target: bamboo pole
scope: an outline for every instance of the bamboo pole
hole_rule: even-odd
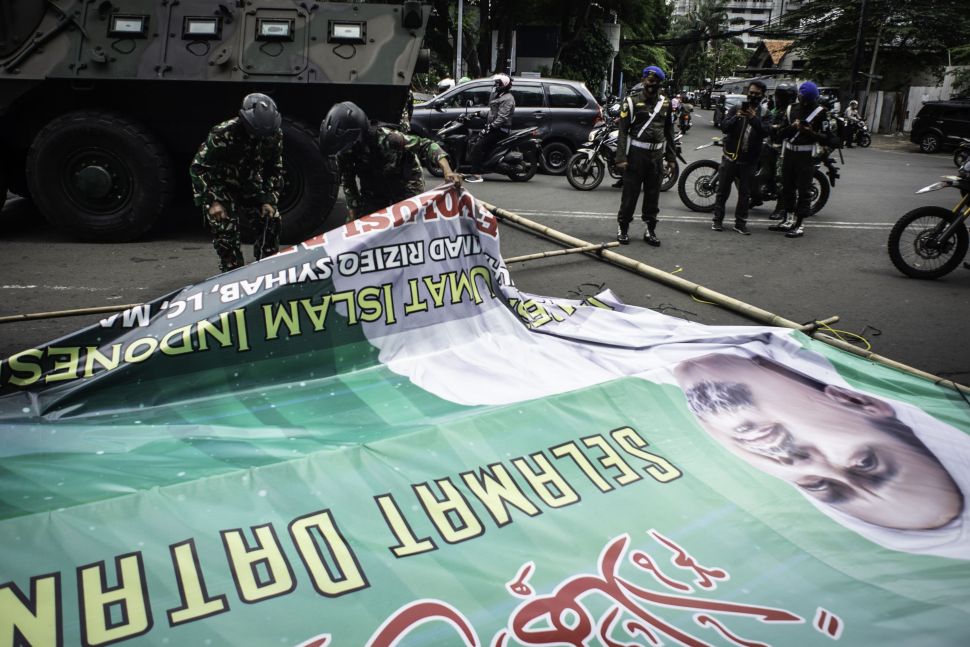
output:
[[[83,308],[68,310],[20,314],[0,317],[0,324],[5,323],[43,319],[99,314],[118,312],[143,305],[144,304],[127,304],[121,305]]]
[[[680,291],[728,309],[754,320],[768,325],[802,330],[813,338],[871,361],[882,364],[963,393],[970,394],[970,387],[943,378],[874,353],[813,329],[818,327],[812,324],[803,325],[747,303],[609,250],[604,249],[597,255],[605,261],[674,288]],[[589,245],[589,243],[480,200],[481,205],[501,219],[564,244],[578,247]]]
[[[563,255],[587,252],[597,252],[604,249],[618,246],[620,243],[614,241],[600,244],[592,244],[584,246],[543,252],[509,258],[504,260],[506,264],[514,263],[546,258]]]

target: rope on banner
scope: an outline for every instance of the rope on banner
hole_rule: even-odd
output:
[[[910,374],[962,393],[970,394],[970,387],[954,382],[858,347],[819,331],[814,324],[803,325],[747,303],[609,250],[605,249],[596,254],[603,260],[646,277],[690,295],[694,300],[703,300],[736,312],[751,319],[768,325],[802,330],[811,337],[832,346],[872,361]],[[588,242],[561,232],[480,200],[480,205],[503,220],[566,245],[577,247],[590,246]],[[828,320],[822,320],[816,323],[823,323]]]

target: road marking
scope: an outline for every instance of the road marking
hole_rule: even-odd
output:
[[[509,210],[520,215],[529,217],[546,216],[580,219],[599,219],[608,218],[615,220],[616,212],[561,211]],[[814,227],[842,229],[877,230],[890,230],[894,223],[889,222],[883,223],[862,223],[846,221],[826,221],[814,216],[806,220],[806,225]],[[707,223],[711,221],[711,215],[674,215],[662,214],[659,219],[662,222],[703,222]],[[762,221],[759,217],[755,222]],[[749,218],[749,224],[753,220]]]
[[[33,285],[5,284],[0,286],[0,289],[18,290],[35,289],[42,289],[60,291],[85,291],[89,292],[106,291],[111,291],[117,288],[103,287],[73,286],[49,285]],[[143,290],[148,289],[145,287],[135,287],[126,289]],[[120,296],[112,298],[122,298]]]

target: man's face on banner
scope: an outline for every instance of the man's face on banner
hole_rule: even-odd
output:
[[[682,363],[674,372],[702,426],[725,448],[748,463],[799,488],[805,494],[861,520],[884,527],[903,529],[928,529],[943,526],[960,514],[963,505],[960,489],[931,452],[896,417],[891,406],[878,399],[840,387],[818,383],[776,364],[729,355],[709,355]]]

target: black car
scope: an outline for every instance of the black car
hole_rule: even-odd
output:
[[[590,131],[602,118],[602,109],[582,82],[558,79],[514,77],[512,91],[516,104],[513,120],[513,129],[539,127],[542,146],[542,164],[545,171],[552,174],[564,174],[567,161],[575,150],[586,142]],[[412,131],[423,136],[428,136],[467,110],[487,110],[489,96],[493,86],[492,78],[482,78],[461,84],[435,97],[429,102],[414,106],[411,124]]]
[[[910,140],[918,145],[923,153],[936,153],[945,146],[958,145],[963,137],[970,137],[970,101],[963,99],[959,100],[937,101],[925,102],[912,123]]]

